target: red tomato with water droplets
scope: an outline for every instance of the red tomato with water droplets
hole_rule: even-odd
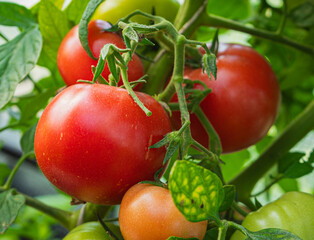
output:
[[[119,204],[124,193],[133,185],[144,180],[152,180],[156,171],[161,169],[166,150],[165,148],[149,149],[149,147],[162,139],[165,134],[171,131],[171,125],[168,115],[159,103],[149,95],[142,93],[136,93],[139,98],[152,113],[149,117],[139,107],[125,89],[99,84],[76,84],[67,88],[57,95],[48,105],[44,111],[38,123],[35,136],[35,152],[38,164],[43,173],[52,184],[69,195],[83,201],[99,204]]]

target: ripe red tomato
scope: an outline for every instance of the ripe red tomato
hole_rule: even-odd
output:
[[[121,232],[125,240],[165,240],[172,236],[187,238],[194,238],[203,239],[205,235],[207,227],[207,221],[193,223],[186,220],[182,213],[178,210],[173,202],[169,190],[161,187],[148,184],[136,184],[126,192],[121,203],[119,215],[119,221]]]
[[[90,58],[83,48],[79,40],[78,25],[71,29],[62,41],[58,51],[57,60],[58,69],[66,85],[74,85],[79,79],[88,80],[92,79],[93,75],[91,69],[91,65],[97,66],[97,60]],[[107,32],[104,30],[110,28],[110,24],[101,20],[94,20],[89,23],[88,28],[88,37],[89,45],[94,56],[98,57],[103,46],[110,43],[115,45],[120,48],[126,48],[123,39],[118,34],[111,32]],[[128,78],[129,82],[137,80],[144,75],[144,67],[139,57],[135,53],[128,65]],[[110,73],[107,63],[106,64],[102,76],[107,80]]]
[[[201,108],[219,135],[224,153],[240,150],[256,143],[266,135],[269,129],[273,124],[276,118],[280,102],[280,89],[275,75],[271,67],[265,59],[252,48],[235,44],[222,44],[219,52],[217,56],[217,80],[210,80],[206,73],[203,73],[202,69],[197,69],[186,73],[184,77],[193,80],[202,80],[212,91],[200,104]],[[192,114],[191,119],[191,126],[192,136],[203,145],[208,147],[208,135],[196,116]],[[178,112],[174,112],[172,119],[175,126],[180,125],[180,116]],[[198,89],[203,89],[202,85],[196,84],[194,87]]]
[[[76,84],[67,88],[57,95],[48,105],[39,120],[35,135],[35,153],[39,167],[51,183],[64,192],[80,200],[100,204],[119,204],[124,193],[133,185],[140,181],[152,179],[156,171],[161,167],[165,153],[165,148],[148,149],[148,147],[161,140],[165,134],[171,131],[171,124],[168,116],[160,104],[152,97],[143,93],[137,93],[138,97],[152,113],[149,118],[134,101],[125,89],[99,84]]]

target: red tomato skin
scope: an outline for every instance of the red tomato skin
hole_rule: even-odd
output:
[[[136,184],[126,192],[121,203],[119,213],[119,223],[122,234],[125,240],[165,240],[172,236],[187,238],[191,238],[195,237],[201,240],[204,238],[207,227],[207,221],[193,223],[188,221],[176,207],[173,201],[169,190],[161,187],[148,184]]]
[[[280,101],[280,89],[275,74],[266,60],[252,48],[235,44],[223,44],[217,56],[217,80],[210,80],[206,73],[199,69],[187,72],[184,77],[193,80],[201,80],[212,90],[200,104],[201,108],[213,126],[220,138],[222,146],[223,153],[227,153],[237,151],[248,147],[256,143],[264,137],[275,121],[279,109]],[[209,142],[208,137],[204,128],[195,115],[191,113],[191,126],[192,136],[204,146],[208,147]],[[172,123],[177,127],[180,123],[180,118],[178,112],[173,112]],[[196,84],[195,88],[201,89],[203,88],[200,84]]]
[[[39,121],[35,135],[35,153],[39,167],[51,183],[64,192],[80,200],[100,204],[118,204],[128,188],[140,181],[153,179],[154,173],[161,167],[165,153],[165,148],[149,149],[147,148],[162,139],[165,134],[171,131],[171,124],[168,116],[160,104],[153,98],[143,93],[136,93],[139,98],[153,114],[148,118],[124,89],[100,84],[76,84],[67,88],[60,93],[48,104]]]
[[[91,59],[83,48],[79,40],[78,25],[75,25],[67,34],[62,41],[58,50],[57,59],[57,63],[59,71],[65,83],[69,86],[77,83],[77,80],[88,80],[93,78],[91,67],[93,64],[96,68],[98,60]],[[93,20],[88,25],[88,40],[90,48],[94,56],[98,58],[101,50],[104,45],[110,43],[115,45],[119,48],[126,48],[123,39],[117,34],[113,32],[107,32],[104,30],[111,27],[109,23],[101,20]],[[130,82],[140,79],[144,74],[144,67],[139,57],[135,53],[128,65],[128,79]],[[107,80],[110,73],[107,63],[106,62],[102,75]],[[122,85],[122,81],[120,78],[119,85]]]

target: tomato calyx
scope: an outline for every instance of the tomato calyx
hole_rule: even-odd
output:
[[[176,152],[179,148],[181,143],[182,143],[182,135],[185,130],[186,130],[190,123],[189,121],[186,121],[178,131],[174,131],[169,133],[164,136],[164,138],[155,144],[149,147],[150,148],[159,148],[164,146],[167,145],[167,151],[165,157],[163,161],[163,164],[167,164],[166,163]]]

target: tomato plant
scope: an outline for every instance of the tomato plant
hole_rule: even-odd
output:
[[[152,116],[148,118],[132,99],[126,90],[114,87],[98,84],[91,85],[87,84],[76,84],[66,89],[56,96],[53,100],[45,109],[38,123],[35,136],[35,151],[38,164],[43,173],[55,186],[79,200],[102,204],[116,204],[120,202],[127,189],[139,181],[152,179],[155,173],[162,165],[165,149],[148,149],[148,147],[161,139],[167,133],[171,131],[169,118],[159,103],[151,97],[142,93],[138,93],[138,97],[152,111]]]
[[[107,0],[101,4],[96,10],[93,16],[93,19],[102,19],[111,23],[115,24],[119,19],[124,17],[136,10],[140,10],[144,12],[149,13],[155,12],[155,14],[163,17],[170,21],[173,21],[175,17],[179,7],[178,1],[174,0],[153,0],[149,1],[141,0],[134,0],[130,1],[126,0]],[[137,22],[147,23],[147,19],[137,16],[131,19]]]
[[[123,239],[117,230],[121,229],[125,239],[179,239],[183,237],[228,240],[238,230],[249,239],[290,239],[311,238],[313,234],[306,223],[313,225],[313,200],[299,191],[314,192],[312,183],[314,154],[312,141],[314,125],[313,76],[314,37],[311,1],[275,1],[181,0],[179,5],[176,0],[105,0],[70,0],[64,1],[36,0],[36,5],[29,7],[32,1],[20,1],[20,5],[9,1],[0,2],[0,233],[5,238],[28,239],[48,238],[61,239],[74,228],[66,238],[83,238],[87,235],[104,238]],[[66,206],[56,205],[57,196],[65,196]],[[23,214],[24,205],[40,214]],[[295,190],[273,203],[269,203],[284,193]],[[111,230],[111,221],[120,222]],[[255,223],[255,216],[266,220]],[[250,221],[262,228],[251,228]],[[33,228],[34,224],[41,224],[44,228]]]
[[[195,237],[199,239],[203,239],[207,228],[207,221],[193,223],[186,220],[173,203],[169,190],[161,187],[148,184],[138,184],[130,188],[124,196],[119,211],[119,221],[122,234],[125,240],[142,240],[146,239],[157,240],[166,239],[172,236],[187,238]]]
[[[298,192],[289,192],[280,197],[279,199],[260,208],[258,211],[250,213],[241,224],[251,231],[255,231],[267,228],[277,228],[284,229],[290,231],[298,236],[302,239],[311,239],[314,234],[314,228],[313,230],[314,221],[313,217],[314,211],[314,196],[306,193]],[[244,234],[243,236],[239,231],[232,236],[231,240],[236,240],[245,239]]]
[[[78,24],[70,30],[62,41],[58,51],[57,62],[59,71],[64,81],[68,86],[75,84],[79,80],[90,80],[94,77],[90,66],[97,66],[97,61],[88,56],[88,55],[83,48],[79,39]],[[89,23],[88,28],[88,37],[89,45],[94,56],[98,58],[102,47],[106,44],[110,43],[115,45],[119,48],[126,48],[123,39],[117,34],[113,32],[106,32],[105,30],[111,27],[109,23],[101,20],[94,20]],[[144,67],[139,57],[135,53],[128,65],[128,77],[129,81],[134,81],[140,79],[144,74]],[[110,73],[107,63],[101,75],[107,80]],[[122,81],[120,81],[120,86]]]
[[[208,88],[212,89],[212,92],[208,94],[200,104],[201,109],[209,120],[219,136],[224,154],[225,153],[236,151],[250,146],[256,143],[265,136],[275,120],[278,112],[280,101],[280,90],[276,77],[267,60],[250,47],[234,44],[225,45],[223,43],[217,56],[217,80],[210,80],[208,76],[202,69],[190,70],[189,68],[184,77],[193,80],[199,80],[205,83]],[[209,138],[204,128],[195,115],[191,115],[191,126],[192,136],[202,144],[208,148]],[[175,125],[180,124],[180,115],[175,113],[173,119]],[[194,89],[203,89],[204,87],[200,84],[195,84]]]

